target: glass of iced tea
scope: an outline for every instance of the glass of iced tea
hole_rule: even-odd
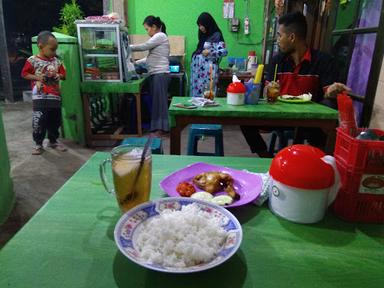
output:
[[[209,81],[204,85],[203,90],[203,96],[205,99],[214,100],[214,99],[216,95],[216,90],[217,90],[214,80],[212,80],[212,84]],[[210,85],[212,85],[213,86],[211,88]]]
[[[151,188],[152,168],[152,162],[151,149],[147,149],[145,155],[143,155],[144,145],[128,145],[116,146],[111,152],[111,157],[103,161],[100,165],[100,176],[103,184],[107,192],[115,195],[119,206],[122,212],[125,212],[136,206],[149,200]],[[110,187],[106,172],[106,166],[109,162],[112,167],[112,172],[114,188]]]
[[[280,94],[280,86],[278,82],[272,81],[269,84],[268,82],[266,94],[267,94],[267,99],[268,103],[273,103],[277,101],[278,97]]]
[[[204,98],[211,100],[214,100],[215,96],[215,92],[214,91],[210,91],[208,90],[203,92]]]

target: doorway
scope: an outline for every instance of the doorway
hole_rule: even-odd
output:
[[[68,0],[45,1],[21,0],[3,0],[4,18],[7,36],[7,42],[9,46],[13,46],[25,48],[31,51],[31,38],[43,30],[52,30],[52,27],[59,25],[60,19],[60,10]],[[77,2],[86,16],[103,14],[103,0],[77,0]]]
[[[20,0],[3,0],[3,14],[7,40],[7,49],[14,94],[14,100],[18,101],[22,99],[22,94],[24,90],[29,90],[29,82],[21,78],[21,70],[27,58],[32,55],[32,49],[31,38],[43,30],[52,30],[52,27],[59,26],[60,22],[60,9],[70,0],[42,1]],[[86,16],[103,14],[103,0],[77,0],[77,2]],[[0,82],[0,90],[2,88]]]

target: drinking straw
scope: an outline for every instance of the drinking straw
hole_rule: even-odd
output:
[[[143,152],[142,152],[138,170],[133,181],[132,190],[133,190],[132,193],[127,195],[123,201],[124,202],[135,198],[135,194],[136,192],[135,187],[142,170],[142,166],[143,167],[146,155],[152,141],[152,137],[153,136],[149,135],[143,149]]]
[[[141,158],[138,171],[136,177],[135,176],[135,181],[133,183],[135,184],[139,176],[142,169],[142,167],[144,163],[147,152],[150,146],[150,144],[152,140],[152,136],[150,134],[145,144],[143,150],[141,157]]]
[[[259,64],[257,68],[257,69],[253,83],[256,84],[260,83],[261,82],[264,66],[263,64]]]
[[[277,63],[275,66],[274,76],[273,81],[276,82],[277,71],[278,65]]]
[[[212,74],[212,63],[210,63],[210,71],[209,69],[210,77],[210,84],[209,99],[213,98],[212,97],[213,93],[212,89],[213,91],[213,81],[212,77],[213,79]]]

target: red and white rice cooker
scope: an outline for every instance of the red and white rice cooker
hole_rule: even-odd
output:
[[[227,88],[227,104],[234,105],[244,105],[245,102],[245,98],[246,88],[244,84],[240,82],[232,82]]]
[[[303,145],[293,145],[284,149],[277,153],[271,164],[269,172],[272,178],[272,186],[269,197],[269,205],[272,212],[290,221],[301,223],[314,223],[320,221],[323,217],[327,208],[334,200],[340,186],[339,175],[336,166],[335,160],[332,156],[326,155],[319,149],[308,145]]]

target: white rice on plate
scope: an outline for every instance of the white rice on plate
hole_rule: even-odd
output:
[[[181,210],[165,210],[161,212],[159,216],[151,218],[140,225],[135,233],[135,247],[139,252],[142,259],[147,262],[153,264],[161,265],[165,267],[188,267],[208,262],[216,257],[227,237],[227,233],[220,225],[219,220],[207,212],[201,210],[197,204],[195,203],[189,205],[183,206]]]

